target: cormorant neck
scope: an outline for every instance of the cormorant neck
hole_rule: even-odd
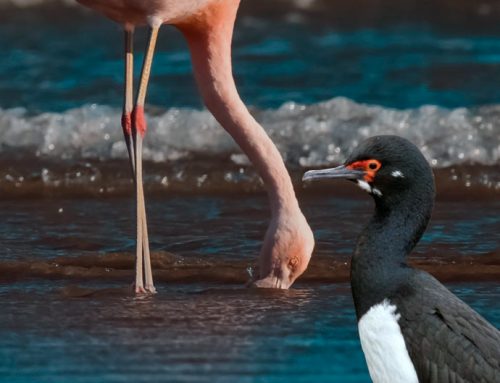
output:
[[[401,286],[413,270],[406,263],[407,257],[419,240],[424,232],[430,218],[433,206],[434,192],[433,187],[425,190],[409,190],[386,197],[375,197],[375,212],[369,223],[360,235],[351,265],[351,282],[358,320],[371,307],[387,298]]]

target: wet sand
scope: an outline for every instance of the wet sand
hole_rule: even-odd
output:
[[[48,260],[31,259],[6,261],[0,261],[0,280],[20,280],[33,278],[77,280],[134,280],[134,253],[112,253],[101,255],[87,255],[79,257],[59,257]],[[241,260],[217,260],[217,257],[184,257],[165,252],[152,252],[152,259],[155,281],[166,283],[170,282],[191,283],[215,282],[225,284],[246,284],[249,280],[248,270],[252,269],[254,273],[258,273],[258,267],[253,261]],[[458,258],[451,256],[439,256],[431,254],[411,257],[408,263],[414,267],[427,271],[443,282],[500,281],[500,251],[478,256],[462,256]],[[300,282],[335,283],[349,282],[350,262],[348,257],[332,254],[332,256],[313,256],[307,272],[300,278]]]

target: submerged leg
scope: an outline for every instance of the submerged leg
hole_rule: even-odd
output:
[[[160,24],[151,27],[148,46],[144,60],[136,103],[132,115],[132,121],[135,152],[135,170],[137,209],[137,255],[141,249],[144,251],[145,286],[143,285],[142,274],[142,264],[140,269],[141,273],[141,285],[138,285],[140,275],[136,275],[136,292],[144,292],[155,293],[156,291],[153,282],[148,236],[142,173],[142,151],[143,139],[147,129],[144,113],[144,106],[147,87],[149,79],[156,42]],[[138,289],[139,286],[144,286],[142,290]]]

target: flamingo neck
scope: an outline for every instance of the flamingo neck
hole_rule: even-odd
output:
[[[238,6],[239,0],[214,1],[201,12],[188,20],[176,25],[187,39],[191,53],[195,76],[202,96],[207,107],[218,121],[233,138],[257,169],[264,182],[269,195],[273,214],[278,214],[284,211],[298,210],[298,204],[290,177],[279,152],[260,124],[252,116],[241,99],[237,91],[232,72],[231,57],[231,44],[234,23]]]

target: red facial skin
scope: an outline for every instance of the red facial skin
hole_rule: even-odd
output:
[[[348,169],[361,170],[365,173],[364,178],[365,182],[373,182],[373,181],[378,170],[380,169],[381,165],[380,161],[373,159],[357,161],[346,166]]]

